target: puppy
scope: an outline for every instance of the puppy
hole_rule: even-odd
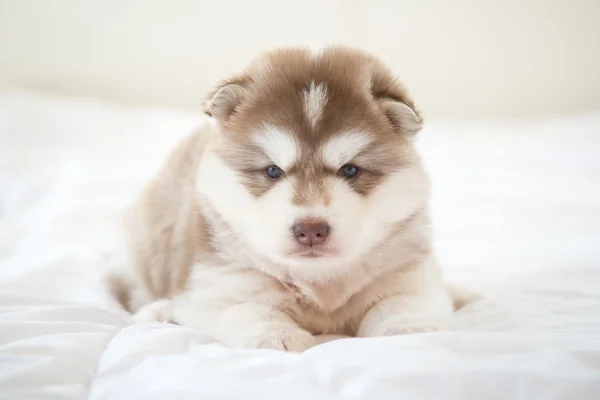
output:
[[[205,111],[212,121],[180,143],[131,209],[127,221],[129,260],[126,268],[111,276],[112,290],[140,322],[164,320],[195,328],[229,346],[302,351],[316,344],[314,334],[337,334],[367,337],[442,330],[452,317],[453,309],[470,300],[461,291],[445,289],[432,248],[429,215],[429,182],[412,141],[422,128],[422,117],[402,85],[377,58],[360,50],[343,47],[327,47],[319,53],[300,48],[279,49],[259,56],[244,71],[219,85],[206,102]]]

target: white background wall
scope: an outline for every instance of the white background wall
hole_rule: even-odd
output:
[[[407,85],[429,118],[449,119],[521,117],[600,110],[600,0],[514,0],[492,1],[460,0],[306,0],[294,1],[276,0],[214,1],[192,0],[0,0],[0,85],[82,96],[90,96],[126,103],[197,107],[205,93],[215,81],[238,69],[259,50],[279,45],[342,42],[358,45],[374,51],[388,61]]]

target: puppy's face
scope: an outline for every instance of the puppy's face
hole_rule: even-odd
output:
[[[377,60],[363,53],[341,48],[331,48],[318,55],[296,49],[267,54],[251,65],[242,76],[224,84],[207,103],[207,112],[215,118],[222,133],[204,157],[198,181],[198,191],[252,250],[289,269],[294,275],[313,280],[324,280],[341,273],[384,240],[409,216],[426,203],[428,194],[427,180],[410,140],[420,128],[420,119],[400,86]]]

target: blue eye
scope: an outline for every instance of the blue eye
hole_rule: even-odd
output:
[[[276,165],[272,165],[268,167],[267,167],[265,171],[266,176],[271,179],[274,180],[280,179],[283,175],[283,170],[277,166]]]
[[[343,178],[350,179],[355,177],[358,175],[359,169],[356,165],[350,164],[345,164],[340,168],[339,173]]]

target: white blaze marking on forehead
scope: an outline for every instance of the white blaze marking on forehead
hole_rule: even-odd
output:
[[[324,162],[331,167],[338,168],[349,162],[371,143],[371,138],[367,133],[361,132],[349,132],[344,134],[334,137],[326,143],[322,150],[322,154]]]
[[[291,135],[272,125],[265,125],[264,129],[258,132],[254,138],[255,143],[264,150],[267,156],[279,167],[285,169],[292,165],[296,160],[298,156],[298,148],[297,144]]]
[[[313,128],[317,125],[323,114],[325,104],[327,103],[327,89],[324,83],[317,85],[312,81],[307,89],[303,92],[304,106],[304,110],[309,122]]]

